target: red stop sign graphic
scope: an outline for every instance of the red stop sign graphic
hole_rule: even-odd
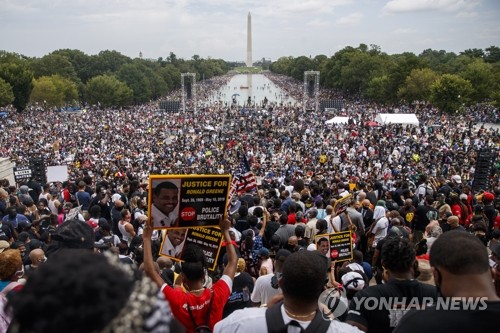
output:
[[[335,259],[338,258],[339,253],[338,250],[334,249],[332,251],[331,249],[330,256],[331,254],[331,259]]]
[[[196,219],[196,210],[192,207],[185,207],[181,212],[181,219],[185,221],[192,221]]]

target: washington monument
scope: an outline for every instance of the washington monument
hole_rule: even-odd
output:
[[[252,34],[251,15],[249,11],[248,15],[247,24],[247,55],[246,66],[249,67],[253,67],[252,56]]]

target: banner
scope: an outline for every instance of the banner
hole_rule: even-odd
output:
[[[208,264],[209,270],[214,270],[217,263],[223,237],[222,231],[217,227],[211,227],[207,228],[197,227],[199,228],[179,229],[168,229],[160,250],[160,255],[166,256],[177,261],[182,261],[181,258],[184,248],[190,244],[193,244],[202,249]]]
[[[342,232],[328,234],[316,235],[315,240],[317,250],[330,257],[332,261],[343,262],[341,261],[351,260],[353,257],[353,245],[351,231],[346,231]]]
[[[231,175],[169,175],[155,176],[151,175],[149,181],[149,214],[155,229],[218,226],[225,213],[228,201],[229,188],[231,181]]]
[[[333,208],[333,212],[334,211],[336,216],[340,215],[343,212],[349,207],[353,199],[352,194],[350,194],[346,196],[337,200]]]
[[[15,167],[13,168],[14,178],[16,182],[18,182],[30,179],[32,175],[32,171],[30,167]]]

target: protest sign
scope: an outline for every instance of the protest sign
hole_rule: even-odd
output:
[[[13,169],[14,177],[16,182],[21,182],[21,181],[30,179],[32,176],[32,172],[31,168],[27,167],[14,167]]]
[[[166,256],[178,261],[182,261],[181,259],[182,252],[187,245],[193,244],[202,249],[208,264],[209,270],[214,270],[216,266],[223,237],[222,231],[217,227],[209,227],[207,228],[199,227],[184,229],[168,229],[160,250],[160,255]]]
[[[338,215],[345,211],[349,206],[351,203],[353,199],[352,194],[350,194],[337,200],[334,206],[333,210],[335,213],[335,215]]]
[[[353,244],[352,239],[351,231],[346,231],[342,232],[328,234],[316,235],[315,240],[316,245],[318,250],[321,251],[322,249],[322,243],[325,244],[327,238],[329,244],[329,256],[332,261],[343,262],[341,261],[351,260],[353,256],[352,249]]]
[[[153,221],[153,226],[156,229],[167,228],[173,228],[218,226],[221,219],[224,215],[227,207],[229,188],[231,180],[231,175],[163,175],[161,176],[150,176],[149,185],[149,190],[150,216]]]

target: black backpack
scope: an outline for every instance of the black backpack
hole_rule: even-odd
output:
[[[268,331],[268,333],[285,333],[288,331],[288,327],[284,323],[281,311],[282,302],[268,308],[265,314]],[[301,332],[308,333],[326,333],[330,326],[331,321],[324,319],[320,311],[316,309],[316,314],[315,316],[309,325],[306,330],[301,330]]]
[[[194,328],[194,333],[211,333],[212,331],[209,326],[209,321],[213,300],[213,292],[214,291],[210,290],[211,293],[210,302],[206,313],[205,322],[206,323],[198,325],[195,320],[190,309],[190,305],[188,303],[187,305],[187,309],[191,319],[194,325],[195,329]]]

